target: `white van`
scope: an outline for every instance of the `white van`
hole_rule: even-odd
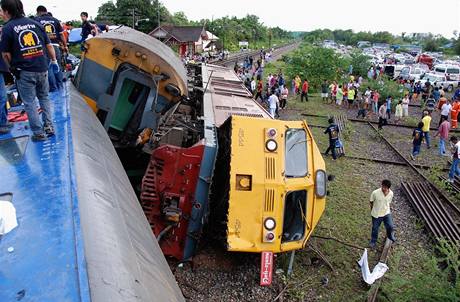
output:
[[[427,72],[429,72],[429,69],[427,65],[423,64],[415,64],[413,65],[403,66],[401,70],[400,69],[399,77],[405,80],[413,80],[417,81]]]
[[[460,66],[447,64],[440,64],[434,66],[433,71],[434,73],[444,75],[449,79],[447,80],[456,81],[460,81]]]

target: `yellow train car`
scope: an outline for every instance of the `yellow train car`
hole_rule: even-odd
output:
[[[302,249],[314,230],[325,208],[327,183],[324,161],[306,121],[283,121],[273,119],[260,103],[256,102],[232,69],[213,65],[189,65],[187,70],[172,50],[154,38],[126,27],[122,27],[88,40],[74,84],[106,130],[137,193],[146,216],[164,254],[183,261],[190,261],[199,248],[199,242],[205,232],[204,226],[209,226],[210,236],[222,241],[229,251],[262,253],[263,285],[269,285],[267,274],[271,273],[272,254]]]
[[[220,127],[221,148],[225,140],[230,141],[228,150],[219,159],[216,169],[229,170],[228,180],[229,190],[228,201],[227,224],[227,246],[229,251],[250,252],[268,252],[279,253],[303,248],[318,222],[325,208],[326,182],[325,164],[307,124],[301,120],[291,122],[268,119],[253,118],[241,116],[234,116]]]

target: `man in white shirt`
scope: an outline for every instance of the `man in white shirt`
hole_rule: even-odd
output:
[[[383,221],[387,233],[387,237],[394,242],[395,241],[394,232],[394,227],[391,214],[390,207],[393,197],[393,193],[390,188],[392,183],[386,179],[382,181],[381,188],[373,191],[370,197],[370,203],[372,222],[372,228],[370,246],[371,248],[375,248],[376,243],[377,243],[379,228]]]
[[[271,116],[274,118],[275,118],[276,109],[279,103],[279,100],[276,94],[272,91],[270,96],[268,100],[269,106],[270,111],[269,111]]]
[[[251,91],[255,96],[256,90],[256,82],[254,78],[255,77],[252,77],[251,84]]]
[[[448,121],[448,117],[452,108],[452,105],[450,104],[450,100],[447,100],[445,104],[442,105],[441,110],[441,118],[444,117],[446,121],[447,119]]]

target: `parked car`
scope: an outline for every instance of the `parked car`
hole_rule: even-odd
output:
[[[450,80],[456,81],[460,81],[460,67],[456,65],[446,64],[442,64],[438,65],[434,65],[433,72],[437,74],[444,75]]]
[[[451,80],[448,79],[445,75],[434,73],[426,73],[422,78],[420,81],[423,87],[428,80],[434,87],[442,88],[446,91],[451,92],[456,88],[459,86],[459,81]]]
[[[405,80],[414,80],[416,81],[420,79],[425,73],[429,72],[429,69],[427,65],[421,64],[415,64],[413,65],[402,67],[399,77]]]

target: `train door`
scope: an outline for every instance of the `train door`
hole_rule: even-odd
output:
[[[151,128],[155,126],[155,115],[152,109],[153,102],[157,97],[157,84],[150,75],[142,73],[130,66],[121,66],[116,73],[113,88],[113,93],[110,95],[106,95],[98,100],[98,107],[107,109],[98,113],[98,116],[114,142],[127,143],[131,142],[137,135],[137,131],[146,124],[150,124]]]

